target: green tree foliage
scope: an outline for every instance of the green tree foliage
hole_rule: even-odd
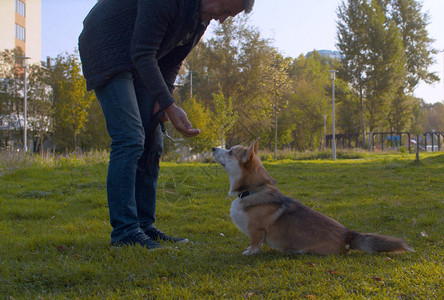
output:
[[[87,121],[85,122],[84,127],[79,134],[80,144],[79,146],[83,149],[88,150],[95,149],[93,150],[101,149],[105,149],[109,148],[110,144],[110,139],[109,135],[107,131],[105,119],[99,102],[96,98],[95,100],[93,100],[89,109],[87,117]]]
[[[60,55],[56,58],[53,73],[52,83],[54,95],[54,124],[56,137],[58,143],[74,149],[77,147],[77,137],[84,127],[87,120],[89,110],[95,98],[94,93],[86,91],[86,82],[81,72],[81,68],[78,56],[74,54],[65,56]],[[68,137],[71,137],[72,142],[70,142]]]
[[[410,118],[410,126],[408,130],[410,132],[413,134],[420,134],[423,130],[422,121],[423,123],[424,117],[424,113],[422,109],[422,105],[423,101],[419,99],[415,98],[414,103],[412,107],[412,112]]]
[[[411,93],[420,82],[422,80],[428,83],[439,81],[438,76],[434,73],[428,71],[428,67],[434,63],[433,55],[437,54],[437,50],[432,47],[433,39],[428,36],[427,27],[430,18],[428,14],[422,12],[422,3],[415,0],[391,0],[389,2],[392,9],[390,10],[391,18],[396,23],[400,30],[401,37],[405,47],[406,63],[408,73],[406,77],[407,83],[406,87],[407,91]]]
[[[20,48],[17,48],[12,50],[7,49],[0,53],[0,59],[0,123],[2,127],[0,142],[0,147],[6,147],[18,142],[22,142],[23,129],[20,121],[23,121],[23,90],[24,86],[23,75],[24,72],[22,59],[23,53]]]
[[[38,143],[37,147],[34,151],[38,149],[41,155],[43,154],[43,142],[50,137],[51,132],[53,132],[53,123],[52,119],[53,113],[53,103],[51,95],[51,90],[49,84],[51,71],[37,64],[29,66],[28,71],[28,92],[27,96],[29,100],[28,102],[28,106],[29,126],[33,135],[33,140]]]
[[[260,136],[262,140],[262,145],[270,148],[274,146],[275,122],[274,107],[277,107],[278,114],[277,147],[296,147],[301,150],[318,147],[323,137],[323,114],[331,115],[331,83],[328,70],[338,68],[339,61],[321,57],[317,52],[308,58],[302,56],[295,60],[282,55],[265,40],[261,38],[256,29],[247,27],[243,18],[236,21],[225,22],[217,28],[213,38],[202,42],[187,59],[185,67],[180,76],[180,87],[176,93],[182,102],[190,96],[190,67],[193,71],[193,93],[200,102],[215,115],[215,121],[219,119],[215,99],[211,94],[219,90],[227,99],[231,99],[233,110],[238,117],[227,134],[227,146],[243,143]],[[349,88],[344,84],[342,90]],[[340,92],[338,100],[342,97]]]
[[[322,57],[318,52],[314,51],[311,55],[305,57],[301,55],[293,62],[290,75],[294,84],[291,94],[287,95],[289,104],[287,110],[283,113],[286,117],[279,123],[288,125],[288,130],[292,130],[292,139],[288,145],[292,146],[299,150],[311,149],[315,149],[319,147],[323,139],[324,125],[324,115],[327,115],[328,124],[328,128],[330,128],[332,112],[331,99],[331,83],[329,70],[337,69],[338,61],[328,58]],[[340,80],[336,80],[336,103],[340,103],[344,93],[343,89],[348,87],[342,84]],[[326,133],[331,135],[331,130]]]
[[[389,12],[392,19],[400,30],[400,34],[405,48],[406,72],[403,83],[391,103],[389,115],[387,119],[391,130],[398,131],[405,130],[409,125],[416,101],[413,96],[413,92],[422,79],[425,83],[432,83],[440,80],[435,74],[428,71],[428,67],[434,63],[433,56],[438,51],[432,48],[432,44],[434,40],[429,37],[426,27],[429,23],[429,16],[421,11],[423,6],[420,2],[413,0],[390,0],[389,4],[392,8]]]
[[[268,111],[272,107],[273,99],[267,95],[261,87],[263,82],[262,65],[269,61],[270,55],[276,51],[270,46],[269,41],[262,38],[257,30],[248,26],[245,17],[241,17],[234,19],[230,19],[216,27],[212,38],[206,41],[202,41],[193,51],[187,59],[185,64],[186,70],[181,73],[180,80],[182,87],[178,92],[182,101],[190,96],[190,70],[192,70],[193,88],[193,94],[214,113],[216,108],[213,102],[212,94],[219,91],[226,97],[232,101],[233,110],[239,117],[227,134],[226,141],[228,146],[251,140],[259,136],[263,136],[273,130],[273,120],[268,117]]]
[[[413,107],[413,111],[410,117],[411,119],[409,131],[414,134],[422,134],[426,132],[431,132],[435,131],[440,132],[444,132],[444,102],[439,102],[432,104],[426,104],[423,100],[415,98]]]
[[[215,141],[217,145],[225,146],[226,136],[236,122],[237,122],[239,118],[237,113],[233,111],[232,100],[231,98],[227,98],[220,92],[212,95],[213,99],[213,103],[215,108],[214,114],[212,117],[212,121],[214,124],[216,134],[218,138],[217,142]]]
[[[368,119],[368,125],[371,132],[379,126],[384,126],[384,122],[390,112],[390,108],[393,101],[397,95],[398,90],[402,87],[403,79],[405,75],[405,62],[404,51],[398,29],[393,21],[387,21],[383,10],[374,0],[368,8],[369,12],[368,16],[369,20],[368,28],[369,32],[368,46],[370,50],[368,54],[368,60],[366,92],[367,100],[365,103]]]
[[[292,86],[290,80],[289,74],[291,59],[289,58],[285,58],[277,52],[274,52],[266,63],[261,66],[263,77],[263,85],[265,89],[264,94],[268,96],[272,101],[272,108],[274,116],[275,135],[274,140],[274,157],[276,160],[277,151],[278,129],[278,112],[287,106],[288,102],[283,99],[284,94],[288,94],[290,91]],[[281,139],[281,142],[286,142]]]
[[[209,151],[216,146],[225,146],[226,135],[238,119],[237,113],[233,111],[232,102],[231,98],[225,97],[222,92],[212,95],[212,103],[215,108],[214,111],[207,107],[204,101],[199,101],[194,97],[187,99],[182,105],[187,114],[190,121],[195,128],[199,128],[201,132],[198,136],[191,139],[184,139],[185,144],[190,147],[192,153],[200,153],[204,151]]]
[[[213,115],[211,111],[206,108],[204,104],[197,101],[195,96],[185,101],[182,106],[187,113],[189,119],[195,128],[198,128],[202,131],[199,135],[193,138],[185,139],[183,140],[185,145],[189,146],[191,150],[191,153],[201,153],[210,150],[212,147],[217,146],[217,140],[220,138],[216,129],[215,123],[213,121]]]
[[[433,131],[444,132],[444,102],[438,102],[433,104],[428,104],[422,103],[422,107],[424,114],[423,125],[423,132],[431,132]]]
[[[78,146],[85,150],[92,149],[102,149],[108,147],[109,140],[103,115],[99,104],[92,92],[86,92],[86,87],[77,53],[70,55],[66,54],[58,56],[53,62],[51,66],[44,67],[38,63],[27,66],[27,90],[28,116],[27,120],[28,126],[28,140],[36,142],[34,151],[43,149],[43,142],[49,139],[55,142],[58,150],[73,149]],[[0,53],[0,146],[20,146],[23,138],[23,107],[24,83],[23,53],[18,49],[6,50]],[[80,143],[76,142],[80,137]]]
[[[350,85],[359,96],[360,104],[359,110],[360,120],[360,127],[362,131],[364,141],[365,143],[365,134],[366,130],[364,120],[364,96],[365,82],[366,50],[364,46],[366,39],[366,32],[365,23],[366,19],[365,10],[365,3],[360,0],[350,0],[347,5],[345,1],[338,7],[338,17],[340,21],[338,23],[338,32],[337,36],[338,40],[338,47],[343,55],[342,64],[339,70],[339,77],[350,83]],[[350,101],[350,107],[346,109],[349,113],[355,111],[354,102]]]
[[[23,58],[25,56],[19,47],[15,49],[3,51],[0,56],[1,61],[0,74],[1,81],[0,104],[0,118],[2,125],[2,132],[1,136],[2,146],[6,146],[11,143],[21,144],[23,139],[24,97],[24,81],[25,67],[26,65],[27,97],[27,135],[33,139],[38,138],[40,150],[44,139],[48,137],[51,131],[52,127],[51,117],[52,113],[52,104],[50,96],[50,90],[48,85],[49,71],[37,64],[27,65]]]
[[[421,12],[422,5],[414,0],[350,0],[342,2],[338,10],[338,47],[344,56],[343,63],[340,75],[345,80],[350,82],[355,92],[361,97],[361,113],[371,132],[377,127],[401,131],[407,127],[414,104],[412,93],[420,80],[430,83],[437,80],[436,75],[427,71],[428,67],[433,63],[432,55],[437,52],[430,47],[433,40],[428,37],[426,28],[429,17]]]

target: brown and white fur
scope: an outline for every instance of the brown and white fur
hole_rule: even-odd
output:
[[[266,243],[272,248],[280,251],[298,253],[311,253],[323,255],[344,253],[351,249],[357,249],[369,252],[390,252],[413,251],[404,240],[398,238],[374,234],[359,233],[348,229],[337,221],[318,212],[283,194],[275,187],[276,181],[271,178],[263,166],[257,154],[258,146],[258,139],[248,147],[240,146],[235,146],[228,150],[214,147],[212,153],[216,161],[222,165],[228,173],[230,184],[229,196],[238,196],[232,203],[230,213],[232,220],[241,231],[250,238],[250,246],[242,253],[250,256],[259,252],[262,244]]]

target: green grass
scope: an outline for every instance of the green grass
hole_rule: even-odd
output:
[[[421,155],[421,163],[415,164],[413,155],[386,154],[365,156],[359,159],[330,161],[326,160],[286,160],[264,163],[270,174],[279,181],[278,186],[283,192],[336,219],[348,227],[363,232],[376,232],[404,238],[417,251],[399,255],[357,253],[336,256],[288,255],[276,252],[265,246],[259,255],[247,258],[240,253],[248,246],[248,239],[239,232],[228,216],[231,199],[227,196],[228,186],[227,174],[217,164],[187,164],[163,163],[159,183],[157,226],[168,233],[189,238],[192,242],[185,245],[174,245],[155,251],[148,251],[140,247],[109,248],[110,229],[106,199],[106,157],[100,155],[82,159],[26,160],[13,163],[3,160],[0,167],[0,299],[15,298],[117,298],[235,298],[350,299],[443,299],[444,215],[444,154]]]

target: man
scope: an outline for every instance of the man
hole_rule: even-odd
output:
[[[170,237],[154,226],[155,216],[157,181],[159,169],[159,159],[163,149],[161,132],[159,122],[170,120],[177,131],[188,138],[199,134],[200,130],[192,127],[185,112],[175,104],[172,96],[175,80],[183,60],[198,42],[212,19],[221,23],[243,11],[250,13],[255,0],[101,0],[92,9],[84,21],[84,27],[79,39],[79,50],[88,90],[93,89],[102,107],[111,141],[111,149],[107,180],[107,192],[111,224],[113,228],[111,235],[111,246],[139,244],[149,249],[161,247],[157,240],[186,243],[187,239]]]

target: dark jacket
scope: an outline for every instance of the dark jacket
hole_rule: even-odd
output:
[[[200,0],[102,0],[95,5],[84,20],[84,27],[79,39],[79,49],[84,75],[87,81],[87,89],[90,90],[102,86],[116,74],[125,71],[130,71],[140,77],[162,108],[166,108],[174,102],[172,95],[175,80],[183,60],[198,42],[209,24],[201,22],[198,13]]]

